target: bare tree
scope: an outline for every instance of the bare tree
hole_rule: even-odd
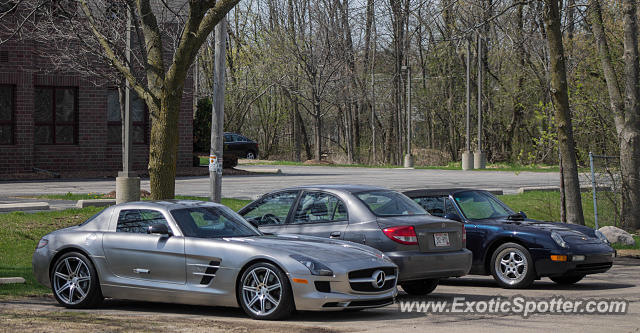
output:
[[[580,187],[573,135],[573,129],[568,94],[565,60],[558,4],[557,0],[545,0],[544,21],[547,32],[550,62],[551,90],[555,108],[556,123],[558,131],[558,144],[563,165],[563,177],[565,184],[567,222],[584,225]]]

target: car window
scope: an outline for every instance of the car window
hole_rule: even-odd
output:
[[[459,215],[458,211],[456,209],[454,204],[450,198],[446,197],[445,200],[445,210],[444,214],[447,215],[453,214],[454,215]]]
[[[256,236],[261,234],[256,229],[249,224],[241,217],[226,207],[196,207],[192,208],[188,208],[172,210],[171,213],[184,235],[188,237],[207,238],[240,237]]]
[[[393,216],[416,215],[428,215],[427,211],[414,201],[402,194],[394,191],[382,190],[376,190],[374,191],[370,191],[355,193],[358,198],[377,216]]]
[[[234,136],[230,134],[224,134],[224,142],[228,143],[230,142],[234,142],[235,140],[234,141]]]
[[[442,217],[446,214],[445,209],[446,197],[418,197],[412,199],[416,202],[428,212],[432,215]]]
[[[348,216],[346,207],[342,201],[336,197],[330,194],[319,192],[307,192],[302,197],[298,205],[294,215],[294,219],[293,223],[304,223],[327,222],[331,222],[344,221],[348,220]]]
[[[140,209],[125,209],[127,210],[120,210],[116,232],[138,233],[142,233],[146,234],[149,226],[156,224],[165,224],[171,230],[166,219],[160,211]]]
[[[242,142],[247,140],[243,137],[243,136],[235,134],[233,135],[234,137],[234,141]]]
[[[481,219],[505,217],[514,214],[511,210],[487,192],[479,191],[467,191],[457,193],[453,196],[456,202],[466,217],[470,219]]]
[[[265,196],[261,199],[249,210],[243,214],[244,218],[255,222],[260,225],[279,224],[284,224],[288,214],[297,197],[297,191],[289,191],[285,192],[281,192]]]

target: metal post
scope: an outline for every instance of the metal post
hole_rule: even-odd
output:
[[[131,143],[132,121],[131,112],[130,108],[131,104],[130,84],[128,80],[125,80],[125,116],[124,123],[125,129],[124,146],[123,167],[123,172],[128,177],[131,171],[131,161],[132,147]],[[125,55],[127,62],[127,66],[131,68],[130,64],[131,56],[131,15],[130,10],[128,10],[127,23],[126,40]]]
[[[131,103],[130,84],[128,80],[125,80],[125,110],[123,128],[124,126],[124,135],[123,142],[124,146],[122,159],[123,165],[123,171],[119,172],[116,181],[116,203],[120,203],[140,200],[140,178],[135,175],[132,170],[132,130]],[[132,19],[131,13],[131,9],[127,7],[127,23],[126,36],[125,57],[127,61],[127,65],[131,70],[131,31],[132,27],[131,23]]]
[[[213,89],[212,114],[210,160],[209,168],[210,180],[210,197],[213,202],[220,203],[221,199],[222,174],[223,164],[223,146],[224,102],[225,65],[226,41],[226,16],[215,26],[215,63]]]
[[[470,66],[471,68],[471,55],[470,57],[471,49],[470,42],[467,38],[466,43],[466,152],[471,152],[470,137],[470,123],[471,101],[471,85],[470,81],[471,71]]]
[[[406,76],[407,74],[406,83],[406,128],[407,126],[406,134],[406,138],[407,150],[406,154],[404,158],[404,168],[412,168],[414,165],[413,161],[413,157],[411,153],[411,71],[409,66],[406,66]]]
[[[595,229],[597,230],[599,229],[598,218],[597,202],[596,189],[596,184],[594,168],[594,161],[592,152],[589,152],[590,167],[591,171],[592,187],[593,203],[594,209]]]
[[[471,48],[470,41],[468,38],[466,41],[466,109],[466,148],[462,155],[462,170],[468,170],[473,169],[473,155],[471,152],[470,123],[471,101],[471,81],[470,83],[471,75]]]
[[[480,34],[478,34],[477,41],[477,45],[478,79],[477,85],[478,89],[477,103],[478,107],[478,121],[477,125],[478,135],[478,144],[476,153],[474,155],[474,168],[479,169],[485,169],[485,156],[482,150],[482,97],[483,75],[483,49],[482,38]]]

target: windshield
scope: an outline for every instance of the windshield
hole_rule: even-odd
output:
[[[404,195],[393,191],[372,191],[356,193],[356,196],[377,216],[393,216],[416,215],[428,215],[428,213],[420,206],[412,200]]]
[[[512,210],[499,200],[489,193],[484,191],[467,191],[456,193],[452,196],[465,216],[469,219],[503,218],[515,213]]]
[[[204,238],[240,237],[257,236],[262,234],[247,222],[240,216],[227,207],[195,207],[172,210],[171,213],[185,236],[189,237]]]

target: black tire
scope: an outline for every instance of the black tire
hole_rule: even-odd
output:
[[[257,159],[257,155],[254,151],[250,150],[248,151],[247,152],[245,156],[248,159]]]
[[[95,307],[101,303],[103,299],[99,283],[99,279],[96,269],[88,258],[84,255],[78,252],[69,252],[58,258],[52,267],[50,277],[53,294],[56,300],[62,305],[68,308],[91,308]]]
[[[435,290],[439,282],[439,279],[425,279],[421,280],[409,281],[401,283],[401,286],[406,293],[411,295],[418,296],[423,296],[429,294]]]
[[[499,246],[493,253],[491,257],[490,268],[491,273],[496,281],[501,287],[509,289],[521,289],[531,286],[536,278],[535,266],[529,251],[521,245],[516,243],[506,243]],[[502,264],[502,259],[509,257],[506,264]]]
[[[570,275],[560,276],[550,277],[551,280],[556,283],[560,285],[571,285],[576,283],[583,279],[586,275]]]
[[[260,320],[279,320],[290,316],[295,310],[295,305],[292,290],[287,275],[280,269],[274,265],[266,262],[260,262],[252,265],[245,270],[237,284],[236,292],[238,301],[241,307],[250,317]],[[274,296],[279,296],[278,304],[273,307],[274,304],[264,296],[264,305],[259,305],[263,309],[267,310],[262,315],[260,310],[254,309],[255,303],[249,304],[249,298],[260,297],[259,291],[251,291],[245,290],[245,283],[254,282],[253,273],[263,282],[266,275],[266,271],[273,272],[278,279],[281,287],[267,293],[275,300]],[[269,283],[276,281],[269,275],[266,280],[265,287],[269,287]],[[258,302],[262,302],[262,298],[258,298]],[[271,304],[271,308],[267,308],[267,304]],[[256,290],[263,287],[255,286]],[[260,272],[265,272],[262,276]]]

